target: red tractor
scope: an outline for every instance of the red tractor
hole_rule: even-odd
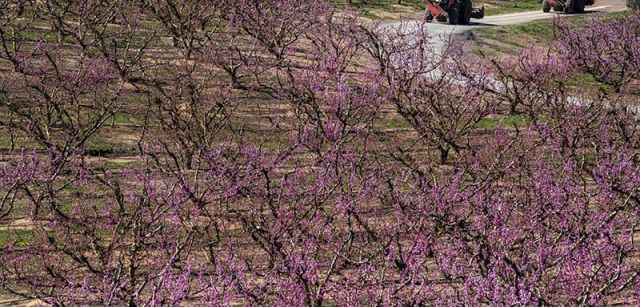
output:
[[[470,23],[470,19],[473,18],[479,19],[484,18],[484,5],[480,8],[474,8],[471,0],[428,0],[428,3],[426,16],[426,20],[430,22],[435,18],[437,20],[441,22],[449,21],[450,24],[454,25],[458,24],[467,25]]]
[[[543,0],[543,12],[549,12],[552,8],[556,11],[563,11],[568,14],[577,13],[584,13],[585,6],[594,4],[596,0]]]

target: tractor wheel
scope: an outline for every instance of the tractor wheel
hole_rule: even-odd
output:
[[[574,13],[582,14],[585,10],[585,1],[583,0],[573,0],[573,4],[574,8],[573,9]]]
[[[545,13],[549,13],[551,9],[551,7],[548,2],[547,0],[543,0],[543,12]]]
[[[449,23],[452,25],[457,25],[460,18],[460,4],[459,2],[454,5],[453,5],[448,13],[448,15]]]
[[[460,16],[459,24],[465,25],[469,25],[472,13],[472,5],[470,1],[464,1],[462,5],[462,8]]]
[[[431,12],[427,12],[425,15],[425,19],[424,17],[425,22],[432,22],[434,18],[434,17]]]

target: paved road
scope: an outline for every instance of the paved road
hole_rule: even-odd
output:
[[[500,15],[488,16],[483,19],[472,19],[471,25],[450,25],[447,23],[434,22],[427,25],[427,30],[436,40],[436,50],[440,50],[448,36],[452,34],[461,34],[481,27],[510,25],[519,24],[542,19],[550,19],[556,17],[574,16],[558,12],[542,13],[542,6],[539,11],[535,11]],[[595,5],[586,8],[586,14],[593,14],[627,10],[625,0],[596,0]],[[401,21],[388,24],[391,26],[398,26],[403,23],[410,28],[419,25],[420,21]]]
[[[471,25],[452,25],[436,22],[427,24],[427,31],[432,36],[435,52],[441,53],[451,35],[463,34],[478,28],[492,26],[499,26],[520,24],[542,19],[549,19],[557,17],[565,17],[576,16],[557,12],[544,13],[541,6],[540,11],[535,11],[500,15],[488,16],[483,19],[472,19]],[[586,14],[595,14],[622,11],[627,10],[625,0],[596,0],[595,5],[586,8]],[[421,26],[422,21],[403,21],[388,23],[387,26],[392,28],[397,27],[403,28],[403,32],[411,33],[414,28]],[[591,101],[576,97],[570,97],[570,101],[576,104],[587,104]],[[640,104],[633,106],[626,107],[640,116]]]

